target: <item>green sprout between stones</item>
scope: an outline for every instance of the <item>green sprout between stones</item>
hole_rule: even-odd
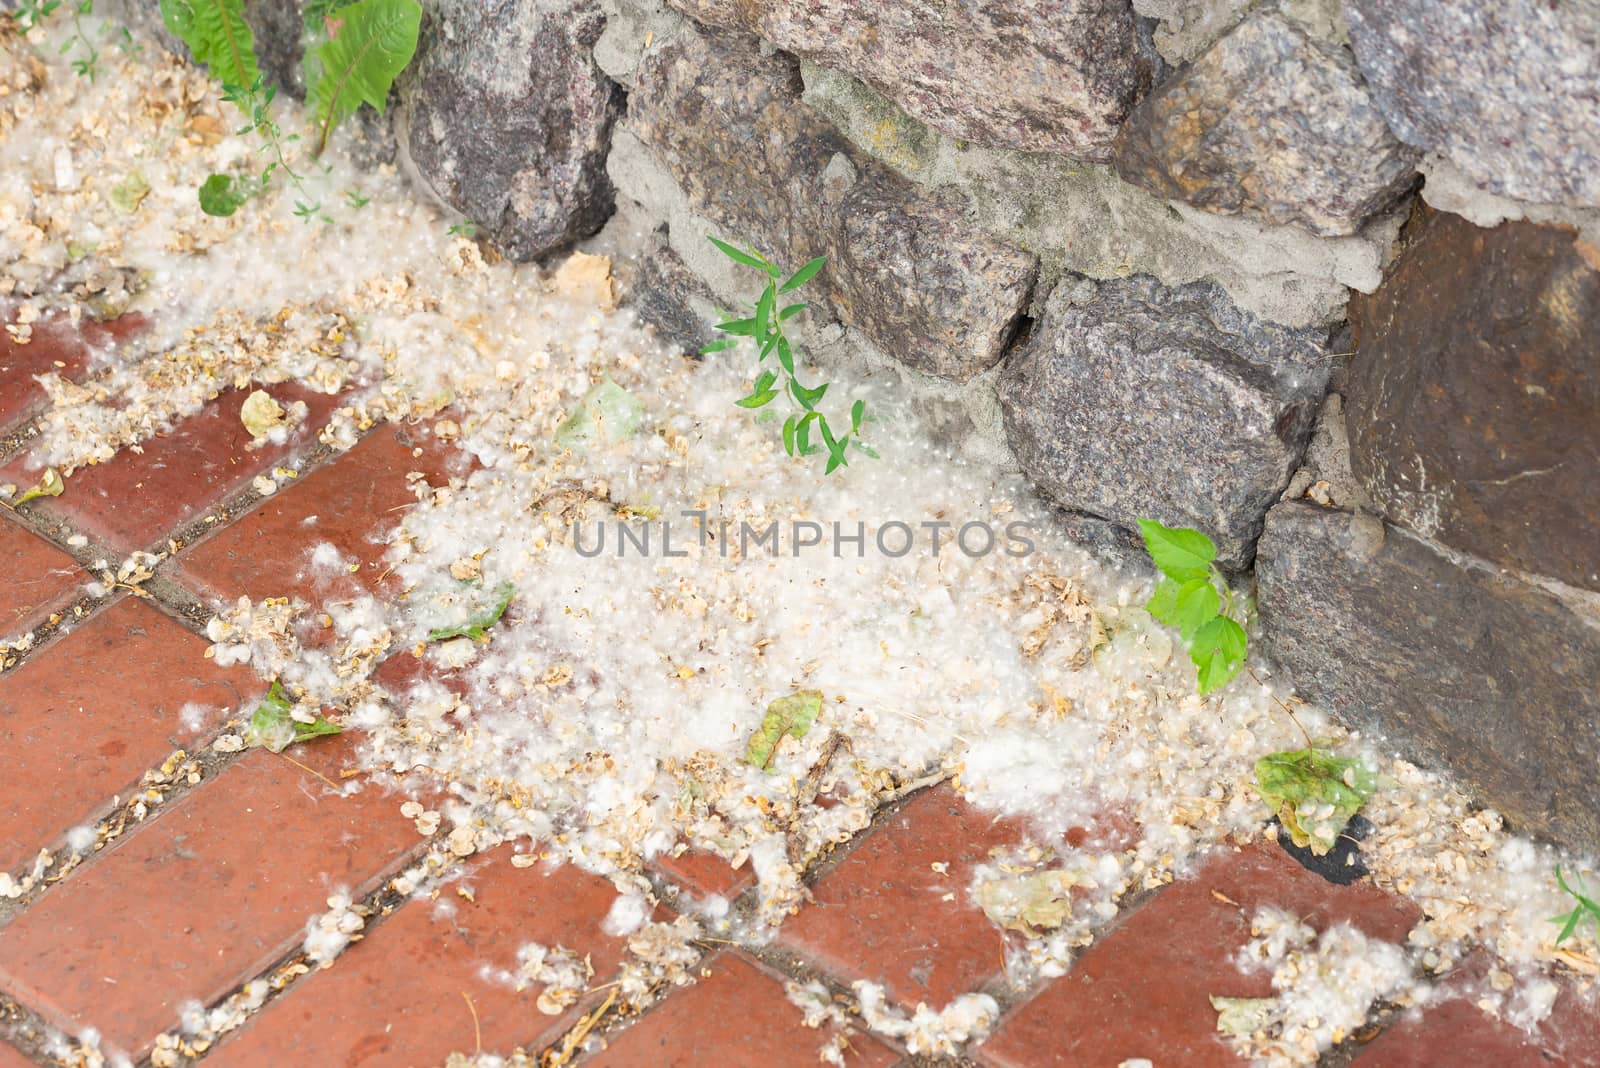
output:
[[[779,298],[800,288],[825,267],[825,257],[813,258],[785,279],[781,270],[758,252],[738,248],[711,236],[710,242],[734,262],[762,271],[769,278],[750,317],[722,321],[716,328],[729,336],[708,344],[701,352],[707,354],[736,347],[746,337],[758,346],[758,366],[775,356],[779,370],[762,370],[753,383],[750,393],[734,403],[751,410],[761,409],[783,394],[793,410],[781,427],[785,452],[792,457],[827,453],[825,475],[847,464],[850,447],[874,459],[879,455],[860,440],[861,426],[867,419],[865,402],[857,398],[850,407],[850,430],[838,433],[818,407],[829,387],[827,382],[807,388],[797,376],[797,355],[783,325],[808,307],[804,302],[778,306]],[[812,440],[813,428],[822,440],[820,446]]]
[[[1244,666],[1249,638],[1238,618],[1245,610],[1215,564],[1216,548],[1209,536],[1191,528],[1169,528],[1158,522],[1142,518],[1138,521],[1149,556],[1163,575],[1146,606],[1153,618],[1179,629],[1184,639],[1190,643],[1189,654],[1197,669],[1198,692],[1204,696],[1231,681]]]
[[[39,26],[59,9],[66,8],[72,17],[73,33],[61,44],[60,53],[64,55],[81,49],[81,53],[71,60],[72,67],[78,75],[92,81],[98,76],[100,54],[82,20],[93,13],[93,0],[78,0],[65,4],[60,0],[22,0],[10,14],[18,30],[25,34],[35,27]]]
[[[284,149],[299,136],[284,134],[269,112],[277,89],[264,83],[251,29],[244,16],[244,0],[160,0],[163,23],[223,85],[225,100],[236,105],[247,121],[236,133],[257,135],[267,161],[259,174],[211,174],[197,193],[202,211],[214,216],[232,216],[242,205],[266,192],[281,171],[298,194],[294,214],[306,222],[319,218],[330,221],[305,185],[304,176],[289,165]],[[393,82],[414,56],[420,31],[421,8],[416,0],[362,0],[338,6],[319,0],[306,8],[305,21],[312,38],[306,49],[307,104],[318,131],[313,157],[321,155],[336,124],[366,103],[383,113]]]
[[[1577,903],[1573,909],[1567,913],[1552,918],[1551,922],[1562,925],[1556,940],[1558,945],[1573,935],[1580,924],[1586,918],[1592,921],[1595,926],[1597,939],[1600,939],[1600,904],[1580,890],[1574,890],[1566,881],[1559,865],[1555,868],[1557,880],[1561,890],[1573,898]],[[1582,881],[1578,886],[1583,887]]]

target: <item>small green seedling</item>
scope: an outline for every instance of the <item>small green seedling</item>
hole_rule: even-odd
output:
[[[864,400],[856,399],[850,407],[850,429],[838,434],[818,407],[829,387],[827,382],[809,388],[800,382],[796,368],[800,360],[785,332],[784,324],[808,306],[802,302],[778,307],[779,298],[800,288],[825,267],[825,257],[813,258],[785,280],[783,272],[758,252],[740,249],[712,236],[710,242],[736,263],[759,270],[769,277],[750,317],[721,321],[716,328],[729,336],[705,346],[704,354],[735,348],[745,337],[753,340],[758,348],[758,368],[767,358],[775,356],[779,369],[760,371],[749,394],[734,403],[751,410],[763,408],[782,393],[793,410],[782,426],[783,445],[788,456],[809,456],[827,450],[826,475],[847,464],[850,447],[873,459],[879,455],[861,441],[861,427],[868,419]],[[820,447],[812,441],[813,427],[822,440]]]
[[[73,0],[67,7],[73,21],[73,32],[63,43],[59,51],[62,55],[81,49],[81,54],[75,56],[70,62],[76,74],[94,81],[99,72],[99,52],[83,23],[82,18],[93,14],[93,0]],[[63,0],[22,0],[10,14],[17,29],[24,34],[41,24],[63,6]]]
[[[276,753],[291,745],[318,737],[339,734],[343,728],[319,714],[309,723],[294,719],[292,714],[295,704],[285,694],[279,681],[274,680],[267,694],[252,716],[248,728],[248,737],[251,742]]]
[[[745,760],[755,768],[767,770],[778,746],[785,734],[800,739],[807,734],[822,709],[823,694],[816,690],[803,690],[777,699],[770,703],[760,726],[748,743]]]
[[[515,586],[508,581],[497,586],[492,595],[493,600],[485,604],[479,613],[462,625],[432,629],[427,636],[429,642],[465,637],[478,641],[486,639],[488,629],[498,622],[503,617],[515,595]]]
[[[1155,619],[1178,628],[1190,645],[1190,657],[1196,666],[1199,694],[1206,695],[1231,681],[1245,664],[1248,636],[1237,618],[1244,610],[1214,562],[1216,555],[1215,545],[1204,533],[1188,528],[1170,528],[1149,519],[1138,519],[1147,551],[1163,575],[1146,607]]]
[[[1570,912],[1551,918],[1551,922],[1561,924],[1561,930],[1556,939],[1558,945],[1573,935],[1580,924],[1585,918],[1592,920],[1595,925],[1597,940],[1600,940],[1600,904],[1579,890],[1575,890],[1567,884],[1558,864],[1556,871],[1557,882],[1562,890],[1576,900],[1577,904]],[[1579,887],[1583,885],[1579,880]]]
[[[209,176],[199,190],[200,209],[213,216],[231,216],[244,204],[268,190],[275,175],[281,171],[298,193],[294,214],[303,220],[329,219],[304,185],[304,176],[289,165],[284,149],[299,136],[284,134],[269,112],[277,87],[264,84],[251,28],[244,15],[244,0],[160,0],[163,23],[224,86],[224,99],[240,109],[247,121],[236,133],[258,135],[268,162],[259,174]],[[367,102],[381,113],[394,80],[415,55],[422,10],[417,0],[362,0],[338,6],[319,0],[306,10],[306,24],[312,36],[306,50],[307,103],[319,130],[313,156],[320,156],[336,124]]]

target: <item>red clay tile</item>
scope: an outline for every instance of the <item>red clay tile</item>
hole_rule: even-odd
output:
[[[1258,997],[1271,995],[1270,977],[1264,972],[1242,973],[1233,962],[1249,938],[1250,919],[1258,906],[1273,905],[1292,911],[1318,930],[1345,920],[1375,938],[1400,942],[1421,914],[1414,906],[1365,885],[1338,887],[1304,870],[1274,845],[1214,856],[1194,878],[1165,887],[1086,953],[1065,976],[1044,987],[1038,996],[1011,1014],[978,1053],[979,1062],[991,1068],[1043,1068],[1047,1066],[1114,1065],[1133,1057],[1192,1068],[1239,1065],[1242,1061],[1215,1031],[1216,1016],[1208,995]]]
[[[1551,1015],[1531,1034],[1481,1011],[1470,1001],[1474,975],[1480,980],[1488,962],[1473,959],[1442,979],[1439,986],[1458,995],[1404,1015],[1373,1041],[1351,1062],[1358,1068],[1426,1068],[1439,1063],[1440,1050],[1450,1050],[1451,1063],[1494,1065],[1498,1068],[1542,1068],[1553,1065],[1577,1068],[1600,1067],[1600,992],[1581,993],[1569,986],[1559,993]]]
[[[254,599],[295,594],[312,601],[376,592],[385,569],[383,537],[398,523],[401,511],[416,500],[405,482],[409,471],[424,471],[436,484],[453,457],[436,446],[415,458],[410,441],[394,428],[383,428],[357,444],[354,448],[263,501],[255,510],[181,555],[175,565],[182,578],[230,601],[245,593]],[[360,563],[355,574],[343,569],[314,571],[310,554],[321,543],[332,543],[345,561]]]
[[[270,394],[283,405],[304,400],[310,413],[283,444],[246,449],[252,438],[239,419],[242,404],[252,390],[228,389],[195,414],[179,422],[170,433],[156,435],[135,449],[123,449],[109,462],[81,468],[68,479],[68,491],[60,497],[37,502],[34,507],[52,519],[64,521],[126,553],[134,550],[165,546],[165,537],[198,517],[258,475],[314,442],[316,433],[342,398],[314,392],[295,383],[271,386]],[[25,455],[0,470],[0,479],[24,485],[36,482],[43,465]]]
[[[141,601],[129,597],[100,612],[14,670],[0,676],[0,722],[8,742],[0,751],[0,777],[7,785],[0,793],[0,871],[13,868],[71,827],[101,812],[117,792],[126,795],[145,770],[160,764],[174,749],[195,744],[196,733],[181,722],[185,704],[211,710],[207,721],[196,727],[216,726],[225,707],[236,707],[260,687],[246,670],[221,670],[203,656],[207,643]]]
[[[192,999],[208,1004],[271,965],[301,941],[307,919],[326,909],[326,897],[340,887],[360,896],[405,862],[421,843],[411,823],[397,815],[397,798],[370,784],[354,795],[335,796],[323,781],[283,758],[258,749],[187,795],[92,863],[55,887],[0,932],[0,985],[67,1032],[97,1026],[108,1042],[139,1060],[156,1034],[177,1024],[179,1007]],[[349,735],[295,747],[294,759],[335,780],[353,749]]]
[[[788,1001],[781,981],[741,953],[731,952],[719,955],[710,965],[712,975],[676,992],[611,1041],[608,1048],[584,1063],[595,1068],[697,1068],[704,1066],[755,1066],[762,1068],[812,1068],[819,1063],[817,1050],[830,1038],[830,1031],[805,1027],[800,1010]],[[860,1032],[852,1036],[845,1062],[851,1068],[877,1068],[897,1062],[898,1054],[872,1036]]]
[[[1448,1050],[1451,1063],[1493,1065],[1497,1068],[1548,1068],[1550,1063],[1521,1030],[1487,1016],[1470,1003],[1462,1000],[1450,1000],[1391,1026],[1361,1052],[1353,1063],[1364,1068],[1433,1068],[1441,1063],[1441,1051]]]
[[[676,857],[666,853],[656,856],[651,863],[654,868],[697,897],[721,896],[731,901],[756,883],[756,878],[752,866],[748,864],[738,869],[732,868],[729,861],[715,854],[696,850],[690,850]]]
[[[806,906],[780,929],[784,944],[836,975],[882,982],[893,997],[909,1007],[923,1001],[941,1008],[954,996],[971,991],[1001,970],[1001,933],[970,900],[968,888],[973,867],[987,859],[991,848],[1019,840],[1020,826],[999,822],[971,807],[949,788],[941,787],[921,794],[863,842],[814,886],[815,902]],[[936,861],[949,864],[943,875],[931,867]]]
[[[107,350],[142,330],[148,322],[143,315],[133,313],[107,323],[85,321],[75,330],[65,318],[50,318],[34,324],[32,338],[27,345],[17,345],[7,331],[0,330],[0,428],[6,427],[45,402],[46,397],[35,376],[53,372],[71,380],[81,380],[91,361],[92,350]]]
[[[0,514],[0,574],[6,577],[0,584],[0,640],[18,635],[48,616],[50,612],[75,599],[81,587],[90,577],[72,558],[5,515]]]
[[[34,1062],[0,1039],[0,1068],[36,1068]]]
[[[504,1052],[517,1045],[544,1045],[565,1032],[582,1012],[576,1007],[560,1017],[542,1015],[534,1005],[540,986],[520,992],[488,973],[515,971],[518,950],[530,941],[589,954],[599,984],[613,974],[622,957],[622,941],[602,934],[600,925],[617,895],[609,882],[568,865],[549,872],[512,867],[509,849],[502,848],[476,861],[463,883],[474,893],[470,902],[446,885],[436,903],[415,899],[372,930],[330,969],[310,976],[218,1048],[206,1062],[219,1068],[280,1068],[285,1065],[441,1065],[451,1052],[473,1053],[480,1035],[483,1050]]]

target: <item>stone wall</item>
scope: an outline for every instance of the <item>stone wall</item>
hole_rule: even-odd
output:
[[[810,356],[898,375],[969,451],[1018,465],[1058,507],[1065,528],[1105,550],[1128,546],[1136,517],[1208,531],[1227,565],[1258,586],[1261,646],[1306,695],[1426,762],[1453,766],[1521,828],[1600,849],[1600,558],[1600,341],[1600,0],[985,0],[429,0],[420,59],[397,87],[394,127],[400,158],[424,187],[515,257],[535,260],[572,245],[607,222],[652,234],[632,289],[637,308],[690,351],[705,343],[710,306],[750,300],[753,285],[707,244],[708,233],[753,244],[782,264],[827,256],[802,333]],[[247,0],[252,21],[292,69],[295,0]]]

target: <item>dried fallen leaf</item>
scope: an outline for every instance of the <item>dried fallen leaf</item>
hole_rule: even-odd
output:
[[[285,424],[287,420],[287,411],[265,391],[257,389],[247,397],[241,409],[240,418],[246,429],[256,438],[264,437],[272,430]]]
[[[26,491],[15,501],[15,505],[20,505],[36,498],[60,496],[64,491],[64,481],[58,471],[52,467],[47,467],[43,473],[38,483]]]
[[[785,734],[800,738],[808,732],[821,710],[823,694],[816,690],[804,690],[777,699],[769,704],[761,725],[748,743],[745,760],[756,768],[767,769],[777,747]]]
[[[1275,1020],[1279,1011],[1278,1000],[1271,998],[1238,998],[1211,996],[1209,1001],[1218,1014],[1216,1028],[1218,1032],[1237,1037],[1246,1038],[1269,1027]]]
[[[1072,909],[1070,891],[1082,881],[1074,872],[1056,869],[1035,872],[1010,878],[992,879],[978,885],[976,895],[980,906],[989,918],[1004,929],[1017,931],[1029,937],[1036,937],[1046,931],[1056,929],[1070,917]]]

